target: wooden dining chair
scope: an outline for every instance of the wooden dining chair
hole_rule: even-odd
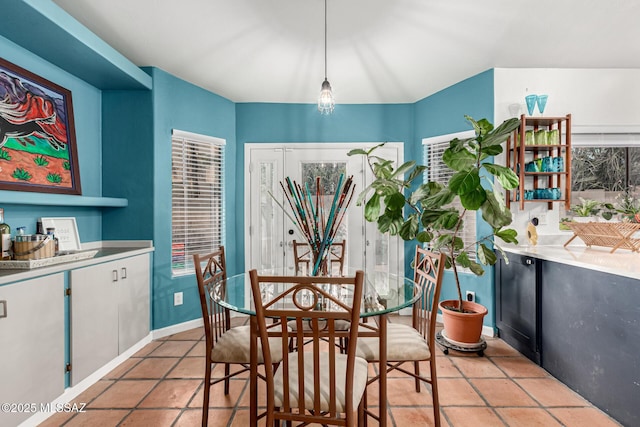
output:
[[[387,372],[397,370],[414,378],[416,391],[420,392],[421,380],[431,385],[431,393],[433,404],[435,426],[440,426],[440,416],[436,366],[435,338],[436,332],[436,320],[442,280],[446,256],[442,253],[433,253],[417,245],[415,253],[414,272],[415,292],[420,292],[420,297],[414,304],[412,308],[412,325],[393,323],[387,324]],[[357,355],[372,363],[377,363],[380,359],[380,348],[378,338],[359,338],[357,346]],[[430,376],[426,377],[420,374],[420,361],[429,361]],[[413,363],[413,372],[403,366],[407,363]],[[379,376],[370,377],[368,385],[378,380]]]
[[[205,334],[205,354],[207,358],[205,369],[204,391],[202,419],[202,426],[206,427],[208,422],[208,412],[210,396],[210,387],[224,380],[224,394],[229,395],[230,378],[249,370],[250,356],[250,329],[249,325],[243,326],[231,327],[231,319],[229,310],[214,302],[211,297],[214,292],[225,293],[224,282],[226,278],[226,264],[224,246],[221,246],[218,250],[204,255],[194,254],[193,259],[196,274]],[[215,364],[224,364],[224,376],[212,380],[212,370]],[[270,363],[277,363],[281,360],[282,354],[280,348],[276,347],[270,357]],[[239,370],[231,372],[231,364],[241,365]],[[259,352],[259,363],[263,363],[261,352]]]
[[[308,242],[298,242],[297,240],[293,240],[293,249],[295,269],[295,274],[298,275],[304,274],[309,275],[312,268],[311,261],[311,253]],[[332,274],[335,268],[339,275],[343,275],[344,273],[346,249],[346,238],[344,240],[332,243],[330,248],[329,261],[329,269]]]
[[[360,403],[367,384],[367,362],[355,356],[364,276],[363,271],[357,271],[353,277],[269,276],[259,276],[256,270],[250,270],[251,287],[256,308],[256,318],[265,365],[265,373],[267,388],[266,425],[270,426],[281,421],[330,425],[353,426],[356,421],[356,409]],[[276,370],[273,366],[269,349],[273,352],[273,338],[277,338],[283,355],[282,360]],[[349,345],[345,354],[338,352],[336,345],[340,337],[349,337]],[[292,336],[299,342],[311,341],[303,347],[289,352],[289,343]],[[339,331],[336,327],[337,321],[347,321],[356,326],[347,331]],[[282,291],[278,295],[263,298],[268,287],[276,287]],[[282,326],[293,320],[297,326],[294,332]],[[306,322],[310,327],[303,327]]]

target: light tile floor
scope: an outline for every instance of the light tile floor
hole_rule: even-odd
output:
[[[602,427],[620,425],[499,339],[487,339],[488,345],[484,357],[452,351],[448,356],[437,350],[437,365],[443,426],[458,427],[533,426]],[[75,414],[59,413],[42,422],[41,427],[60,426],[70,427],[81,426],[101,427],[114,426],[200,426],[204,367],[204,336],[202,327],[154,341],[123,363],[75,399],[75,403],[87,403],[86,412]],[[394,373],[388,380],[389,425],[398,427],[434,425],[428,385],[423,386],[421,394],[414,391],[413,380]],[[244,427],[249,425],[248,380],[246,376],[231,381],[230,395],[224,396],[221,384],[214,386],[210,403],[209,426],[235,426]],[[370,386],[368,402],[377,402],[378,392]],[[392,321],[407,321],[404,317],[392,316]],[[237,323],[247,319],[235,319]],[[421,371],[428,372],[426,365]]]

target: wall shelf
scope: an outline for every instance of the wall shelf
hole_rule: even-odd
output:
[[[101,197],[81,196],[55,194],[19,192],[9,191],[0,191],[0,199],[3,205],[15,204],[24,205],[61,206],[92,207],[128,207],[128,200],[124,198]]]

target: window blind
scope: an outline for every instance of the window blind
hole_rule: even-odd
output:
[[[176,276],[194,273],[192,255],[197,253],[201,254],[211,252],[224,243],[224,152],[225,140],[174,130],[172,137],[172,248],[171,255],[172,275]]]
[[[429,167],[426,174],[426,180],[446,184],[454,173],[442,160],[442,156],[444,152],[449,146],[449,141],[455,137],[463,138],[465,136],[451,135],[446,135],[442,137],[423,139],[424,161],[425,165]],[[463,240],[465,247],[469,247],[468,252],[471,259],[474,259],[476,252],[474,243],[476,242],[476,213],[472,211],[467,211],[463,218],[463,226],[458,236]],[[462,210],[461,204],[457,198],[451,205]]]

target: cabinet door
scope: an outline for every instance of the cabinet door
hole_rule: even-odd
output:
[[[509,264],[500,255],[496,270],[496,324],[501,338],[536,363],[540,363],[540,354],[538,346],[538,285],[537,275],[539,260],[531,257],[508,254]]]
[[[115,283],[120,279],[119,260],[107,263],[74,270],[70,272],[72,294],[71,295],[71,357],[72,363],[71,382],[74,386],[83,379],[113,359],[118,355],[118,290]]]
[[[119,304],[118,322],[119,326],[119,353],[123,352],[148,335],[150,328],[150,258],[148,253],[123,260],[119,265],[120,279],[117,285]]]
[[[65,361],[64,352],[64,272],[47,276],[0,287],[0,354],[0,403],[49,403],[64,392]],[[14,413],[0,412],[0,425],[4,426],[17,425],[34,414],[28,412]]]

